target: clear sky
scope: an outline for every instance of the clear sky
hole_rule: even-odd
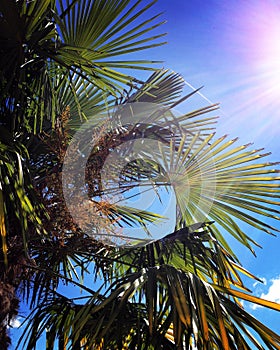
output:
[[[167,31],[168,44],[148,52],[137,54],[143,58],[164,60],[163,67],[171,69],[181,74],[188,83],[197,88],[203,85],[202,93],[206,98],[200,96],[196,99],[197,103],[207,105],[206,99],[222,105],[219,112],[220,118],[217,128],[219,135],[228,134],[233,138],[239,136],[242,143],[254,142],[256,148],[264,147],[273,154],[268,159],[275,161],[280,161],[280,24],[280,2],[272,0],[160,0],[148,13],[164,12],[162,18],[168,21],[159,31]],[[252,236],[263,246],[263,250],[257,249],[257,259],[233,243],[234,247],[240,251],[240,258],[245,267],[260,277],[264,279],[264,284],[249,282],[250,286],[256,295],[275,301],[280,303],[280,264],[279,259],[280,237],[275,238],[251,229]],[[274,311],[269,311],[246,304],[247,310],[280,334],[280,314]],[[185,112],[191,107],[186,104],[180,109]]]

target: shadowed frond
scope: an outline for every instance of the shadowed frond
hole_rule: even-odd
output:
[[[144,7],[141,0],[131,6],[129,1],[104,0],[100,1],[90,1],[86,0],[69,2],[49,0],[43,2],[38,0],[30,2],[26,1],[11,1],[3,0],[0,5],[1,16],[0,23],[0,48],[1,83],[0,98],[2,119],[18,130],[24,126],[29,131],[37,132],[42,130],[43,121],[50,118],[53,123],[59,111],[58,97],[61,83],[67,82],[76,102],[74,110],[77,108],[80,117],[87,113],[81,109],[80,103],[85,108],[83,97],[77,98],[81,90],[92,95],[92,90],[97,89],[96,96],[104,92],[103,101],[108,95],[119,96],[125,85],[136,86],[140,81],[126,72],[132,69],[151,69],[152,61],[142,61],[135,59],[128,62],[119,60],[115,62],[109,60],[113,57],[150,48],[164,44],[157,40],[165,34],[150,35],[164,22],[158,22],[158,16],[153,16],[149,19],[141,20],[141,16],[156,2],[153,1]],[[19,118],[20,124],[10,118]],[[58,85],[53,83],[59,76]],[[119,72],[120,68],[125,69],[124,73]]]
[[[155,348],[180,349],[201,349],[207,347],[214,349],[250,349],[254,345],[256,349],[263,349],[263,344],[267,345],[272,349],[279,349],[280,337],[251,316],[233,299],[227,295],[232,295],[280,310],[280,305],[269,303],[234,290],[219,287],[201,279],[196,275],[189,272],[185,272],[170,265],[165,264],[158,266],[149,266],[127,274],[122,278],[115,280],[104,294],[92,291],[92,295],[84,305],[75,305],[74,301],[58,296],[42,305],[32,313],[29,325],[31,327],[27,336],[28,346],[34,346],[36,340],[46,328],[50,329],[46,339],[52,339],[52,345],[56,338],[63,338],[67,343],[81,345],[82,343],[90,348],[110,349],[115,348],[122,349],[134,347],[140,349],[145,349],[149,344]],[[259,341],[250,330],[250,329],[261,337]]]

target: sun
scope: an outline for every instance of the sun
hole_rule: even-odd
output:
[[[264,79],[268,79],[267,81],[271,88],[277,87],[279,95],[280,81],[280,7],[274,8],[271,6],[266,8],[265,15],[262,21],[260,22],[255,41],[256,49],[256,64],[260,71],[264,74]]]
[[[267,78],[267,84],[271,87],[269,88],[277,87],[278,91],[280,87],[280,4],[272,1],[261,1],[255,2],[254,11],[251,10],[251,20],[248,24],[248,34],[246,41],[252,42],[249,46],[252,52],[249,55],[253,67],[255,66],[263,76],[263,82]]]
[[[222,107],[226,105],[225,113],[236,116],[228,119],[233,131],[233,124],[239,135],[246,129],[245,137],[250,132],[254,140],[265,135],[269,135],[268,139],[279,137],[280,131],[279,123],[280,113],[280,2],[272,0],[249,0],[245,1],[237,0],[233,6],[231,2],[224,3],[217,19],[222,25],[217,41],[224,54],[225,66],[228,72],[224,79],[226,83],[222,89],[223,93]]]

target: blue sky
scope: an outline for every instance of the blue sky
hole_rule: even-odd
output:
[[[168,31],[167,40],[169,44],[150,51],[138,54],[144,58],[165,60],[162,66],[180,73],[188,83],[197,88],[203,85],[202,93],[205,98],[199,96],[194,99],[194,104],[208,104],[207,100],[220,103],[221,108],[218,112],[220,119],[217,127],[218,135],[228,134],[232,138],[239,136],[242,143],[254,142],[256,148],[265,147],[266,151],[272,152],[269,160],[280,161],[280,20],[280,1],[266,0],[188,0],[159,0],[149,13],[165,12],[162,17],[168,21],[159,31]],[[241,248],[232,241],[233,246],[238,250],[241,261],[245,267],[264,280],[264,284],[249,282],[249,286],[257,296],[280,302],[280,265],[279,260],[280,238],[271,237],[262,232],[250,229],[253,236],[264,248],[257,250],[257,259]],[[278,333],[280,333],[280,314],[276,312],[246,304],[246,309]],[[191,109],[192,105],[184,104],[180,109],[184,112]]]

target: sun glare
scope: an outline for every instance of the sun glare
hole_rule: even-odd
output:
[[[270,0],[267,1],[252,1],[244,2],[244,5],[240,5],[236,14],[234,21],[235,33],[231,33],[237,41],[236,43],[239,48],[239,52],[241,56],[245,61],[249,70],[254,70],[256,74],[260,76],[265,88],[272,89],[277,85],[277,88],[280,88],[280,4]]]
[[[276,136],[280,131],[279,127],[280,91],[280,2],[272,0],[261,0],[259,1],[249,0],[247,1],[238,1],[237,5],[233,7],[225,4],[222,13],[224,16],[224,31],[221,35],[222,40],[222,44],[225,50],[227,59],[231,62],[232,75],[234,80],[230,81],[231,86],[228,90],[226,97],[230,101],[236,101],[231,111],[232,115],[239,116],[235,121],[240,130],[240,122],[242,123],[244,130],[250,130],[250,135],[254,133],[254,137],[262,136],[265,133],[271,135],[268,137]]]
[[[261,32],[255,34],[259,34],[256,38],[256,43],[257,53],[256,62],[260,70],[262,70],[265,77],[267,74],[268,82],[271,86],[271,88],[276,87],[277,89],[277,95],[279,94],[280,84],[280,9],[278,8],[274,9],[270,7],[266,9],[265,21],[261,21],[262,27],[260,28]]]

